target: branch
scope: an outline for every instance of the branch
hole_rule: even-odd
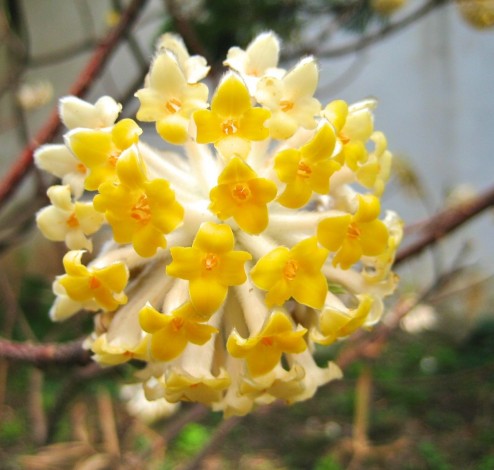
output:
[[[128,33],[128,30],[138,17],[139,12],[145,5],[148,0],[133,0],[129,7],[124,12],[118,25],[100,42],[85,68],[70,89],[68,93],[75,96],[82,97],[88,91],[100,73],[121,39]],[[11,167],[7,174],[0,183],[0,205],[6,201],[14,192],[17,186],[27,174],[33,163],[33,155],[34,151],[39,145],[52,141],[55,137],[61,125],[60,119],[58,115],[58,110],[54,110],[47,122],[34,138],[31,143],[27,145]]]
[[[483,211],[494,205],[494,186],[479,195],[466,202],[433,215],[413,228],[419,231],[420,235],[417,240],[399,250],[395,262],[395,266],[411,257],[419,254],[426,248],[432,246],[442,238],[469,220]]]
[[[90,352],[82,348],[83,340],[77,340],[66,343],[53,343],[35,344],[27,342],[18,342],[0,338],[0,358],[4,358],[8,360],[24,362],[39,366],[45,366],[51,364],[63,365],[72,364],[84,365],[91,362]]]
[[[430,0],[407,16],[396,22],[388,24],[376,32],[365,36],[348,44],[330,49],[317,51],[316,53],[318,57],[325,57],[325,58],[342,56],[351,53],[359,51],[383,39],[389,35],[403,29],[418,20],[425,16],[436,8],[446,4],[451,0]]]

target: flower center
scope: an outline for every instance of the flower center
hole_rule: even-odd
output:
[[[350,223],[349,227],[348,225],[347,234],[348,238],[353,239],[357,239],[359,238],[361,234],[360,230],[356,224],[352,223]]]
[[[86,166],[84,164],[80,163],[78,163],[76,167],[76,171],[80,173],[85,174],[86,172]]]
[[[182,104],[179,100],[175,98],[171,98],[165,105],[166,110],[172,114],[174,114],[179,111],[182,105]]]
[[[178,332],[183,326],[185,322],[183,318],[179,317],[174,317],[171,321],[172,328],[174,332]]]
[[[219,256],[214,253],[209,253],[204,257],[203,262],[203,266],[206,271],[211,271],[218,266],[219,262]]]
[[[232,193],[232,197],[238,202],[243,202],[247,201],[250,197],[251,196],[251,192],[249,186],[245,183],[238,183],[233,186],[231,193]]]
[[[75,228],[79,226],[79,222],[75,213],[72,213],[66,222],[66,225],[71,228]]]
[[[309,165],[302,161],[300,161],[298,165],[297,171],[297,175],[303,178],[307,178],[311,176],[312,172],[312,171]]]
[[[289,111],[294,107],[294,103],[288,100],[281,100],[280,103],[280,107],[281,111],[285,112]]]
[[[94,276],[91,276],[88,281],[89,285],[89,288],[93,290],[98,288],[101,286],[101,282]]]
[[[274,342],[272,337],[264,337],[261,339],[261,343],[266,346],[272,346]]]
[[[222,131],[227,136],[235,134],[238,130],[238,125],[236,121],[232,119],[229,119],[225,121],[221,124]]]
[[[146,195],[142,195],[131,209],[131,217],[137,221],[142,223],[146,223],[150,220],[151,216],[151,212],[149,203],[148,199]]]
[[[296,274],[299,268],[298,262],[292,259],[291,259],[286,262],[286,263],[283,269],[283,275],[288,281],[292,281],[296,276]]]
[[[115,167],[116,167],[117,162],[121,152],[115,151],[108,156],[108,162],[110,166]]]
[[[338,135],[339,138],[343,144],[347,144],[350,140],[351,139],[344,134],[345,133],[340,132]]]

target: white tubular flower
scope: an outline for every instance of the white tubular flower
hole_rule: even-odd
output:
[[[391,211],[382,219],[380,198],[388,180],[392,156],[383,133],[374,130],[373,99],[350,105],[337,99],[323,110],[314,95],[320,73],[313,58],[302,59],[288,74],[278,69],[279,41],[273,33],[263,33],[244,50],[232,47],[225,62],[230,68],[211,93],[205,84],[197,82],[207,71],[203,59],[189,56],[180,38],[163,35],[144,87],[136,93],[140,101],[138,119],[155,122],[160,137],[180,147],[176,153],[141,142],[141,129],[131,118],[111,122],[115,113],[107,113],[106,128],[73,128],[64,137],[85,169],[84,187],[89,193],[87,210],[101,215],[111,228],[101,251],[87,266],[81,264],[82,251],[69,251],[64,258],[65,271],[52,286],[57,297],[49,315],[58,322],[83,309],[94,313],[95,325],[85,344],[99,363],[106,366],[136,361],[144,364],[134,376],[144,392],[138,395],[167,410],[170,403],[197,401],[228,416],[249,414],[256,407],[280,400],[288,404],[311,398],[321,386],[341,376],[341,371],[331,362],[320,368],[313,359],[316,343],[323,347],[377,323],[384,310],[383,299],[393,293],[399,280],[391,269],[402,234],[401,220]],[[39,223],[48,238],[70,240],[69,246],[90,248],[86,230],[69,237],[69,227],[79,206],[71,200],[69,186],[49,190],[53,206],[40,212]],[[37,153],[37,163],[64,178],[71,172],[65,150],[48,148]],[[97,125],[87,117],[97,108],[65,100],[66,121]],[[58,158],[63,169],[51,168]]]
[[[284,75],[285,71],[277,67],[279,58],[280,44],[278,37],[270,31],[259,35],[248,45],[245,51],[238,47],[233,47],[229,49],[226,60],[222,63],[241,75],[252,95],[255,93],[257,84],[260,78],[266,75],[272,76],[280,78]]]
[[[313,129],[318,125],[315,116],[321,111],[321,106],[318,100],[313,97],[318,83],[318,68],[313,58],[309,57],[301,61],[282,78],[266,76],[260,79],[257,85],[256,98],[263,106],[270,110],[272,114],[265,124],[270,131],[271,136],[276,139],[289,139],[299,127],[307,129]]]
[[[93,234],[99,230],[104,221],[104,217],[95,210],[91,202],[72,202],[70,187],[67,185],[63,186],[52,186],[48,189],[47,194],[52,205],[44,208],[39,211],[36,217],[38,227],[46,238],[53,241],[65,241],[67,247],[72,250],[85,249],[92,252],[92,241],[87,236]]]
[[[88,172],[87,167],[79,161],[65,145],[57,144],[47,144],[38,148],[34,153],[34,160],[37,166],[47,172],[61,179],[64,185],[69,185],[76,199],[79,199],[84,191],[84,182]]]
[[[198,55],[190,56],[184,43],[181,37],[175,34],[169,33],[164,33],[159,39],[156,48],[159,54],[168,51],[173,53],[189,84],[196,83],[206,77],[210,69],[205,58]]]
[[[80,127],[84,128],[97,129],[112,126],[115,122],[121,110],[122,106],[109,96],[105,96],[98,99],[94,105],[76,97],[69,96],[61,99],[59,109],[61,120],[68,129],[72,129]]]

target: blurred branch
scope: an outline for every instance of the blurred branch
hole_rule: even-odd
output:
[[[326,58],[337,57],[356,52],[368,47],[378,42],[393,33],[397,32],[424,17],[435,9],[450,2],[452,0],[429,0],[416,10],[403,18],[395,22],[387,24],[377,31],[371,34],[365,35],[357,40],[348,43],[341,46],[324,50],[317,50],[317,56]]]
[[[30,363],[39,366],[45,366],[49,364],[78,364],[83,365],[90,363],[90,352],[82,348],[83,340],[77,340],[66,343],[51,343],[35,344],[27,342],[19,342],[0,338],[0,358],[4,358],[10,360]]]
[[[87,92],[116,48],[122,38],[127,34],[128,30],[138,17],[141,10],[148,0],[134,0],[123,13],[120,21],[98,45],[87,65],[70,89],[68,93],[75,96],[81,97]],[[38,133],[32,142],[26,146],[6,175],[0,183],[0,205],[6,201],[14,192],[18,185],[27,174],[32,165],[34,151],[39,145],[52,141],[55,137],[61,125],[57,109],[55,109],[45,125]]]
[[[399,250],[396,257],[395,266],[406,260],[420,253],[426,248],[432,246],[438,241],[468,221],[475,216],[494,205],[494,186],[468,201],[453,207],[444,210],[419,223],[414,225],[404,232],[409,236],[414,232],[419,232],[418,239]]]

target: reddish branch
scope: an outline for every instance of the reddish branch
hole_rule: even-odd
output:
[[[70,89],[69,94],[82,97],[90,88],[121,40],[138,17],[140,11],[146,4],[147,0],[134,0],[123,13],[120,21],[98,45],[85,68]],[[54,110],[46,123],[33,139],[24,149],[3,179],[0,183],[0,204],[6,201],[13,193],[32,166],[34,150],[40,145],[52,141],[56,136],[61,124],[57,110]]]
[[[78,364],[83,365],[90,362],[90,355],[88,351],[82,348],[82,340],[78,340],[66,343],[52,343],[36,344],[25,342],[17,342],[0,338],[0,358],[16,361],[25,362],[40,366],[51,364]]]

